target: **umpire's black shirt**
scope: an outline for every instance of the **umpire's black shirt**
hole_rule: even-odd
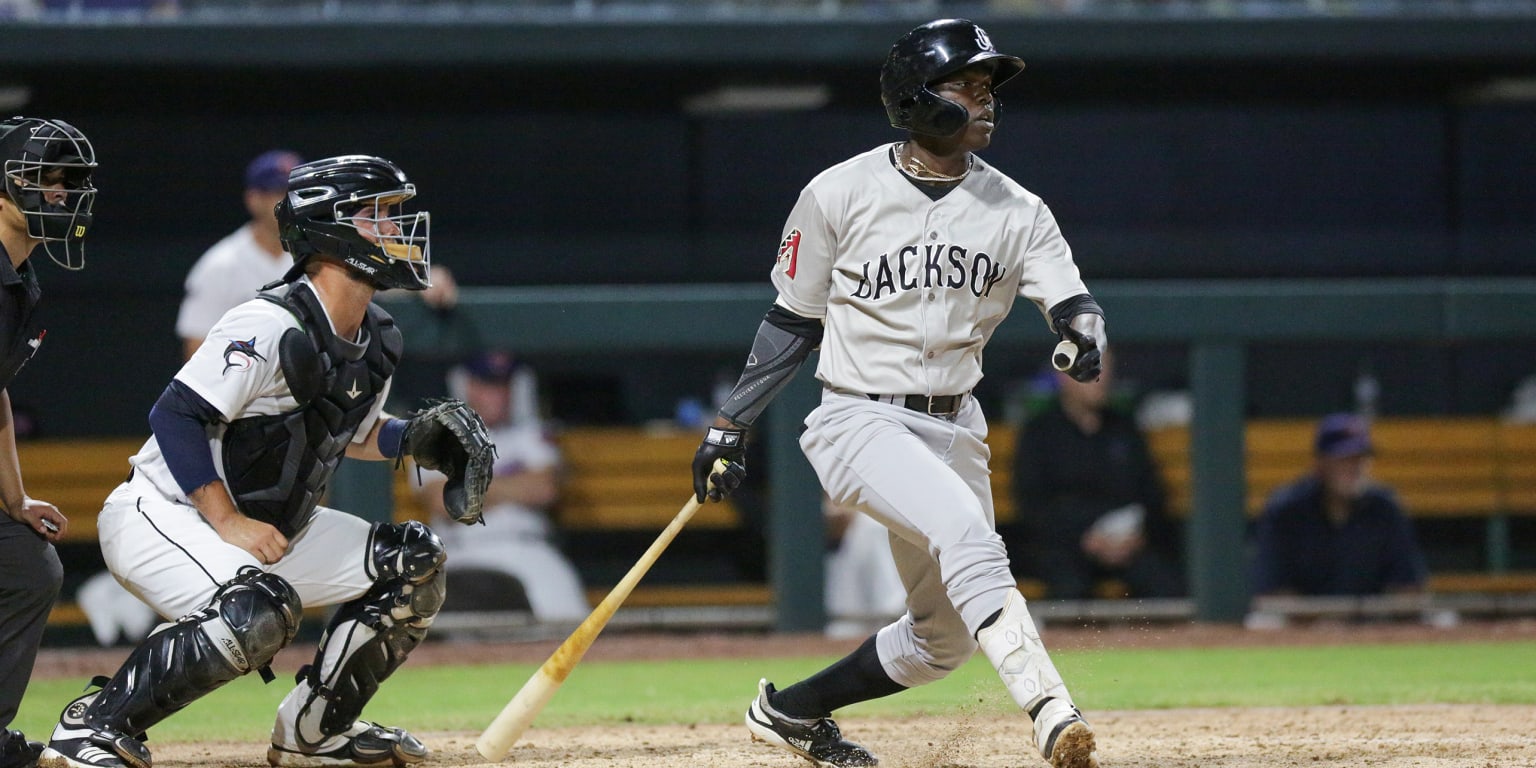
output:
[[[41,344],[45,331],[40,328],[35,310],[41,296],[41,290],[29,258],[19,269],[14,268],[4,248],[0,246],[0,390],[7,387]]]

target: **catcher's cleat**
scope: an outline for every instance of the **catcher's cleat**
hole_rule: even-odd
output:
[[[34,768],[40,755],[45,747],[42,743],[28,740],[21,731],[0,729],[0,768]]]
[[[1035,741],[1043,757],[1055,768],[1099,768],[1095,754],[1096,746],[1094,732],[1075,707],[1063,699],[1049,698],[1036,709],[1033,716]]]
[[[86,710],[102,691],[94,690],[76,698],[65,707],[45,749],[41,753],[37,762],[38,768],[150,768],[153,759],[141,739],[113,731],[94,728],[84,721]],[[105,680],[97,679],[92,684],[101,684]]]
[[[747,710],[745,722],[755,741],[761,741],[790,751],[811,761],[820,768],[852,768],[878,766],[878,759],[864,747],[843,739],[836,723],[829,718],[802,719],[788,716],[775,710],[769,702],[775,687],[765,679],[759,681],[759,693]]]
[[[273,743],[267,753],[268,763],[273,766],[392,766],[399,768],[424,761],[431,751],[419,740],[403,729],[384,727],[360,720],[344,733],[331,737],[316,745],[309,746],[292,743]]]

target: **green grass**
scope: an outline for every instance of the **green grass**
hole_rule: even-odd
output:
[[[1429,643],[1420,645],[1371,645],[1079,651],[1053,654],[1080,705],[1087,710],[1168,708],[1436,703],[1536,703],[1536,643]],[[536,723],[542,727],[602,723],[729,723],[738,719],[760,676],[787,686],[833,660],[818,658],[620,662],[588,661],[578,667]],[[420,731],[482,729],[535,670],[532,664],[412,668],[408,663],[388,681],[367,711],[368,717]],[[279,670],[279,680],[265,687],[255,675],[239,679],[153,729],[152,737],[159,740],[265,739],[277,704],[289,689],[290,670]],[[944,681],[845,709],[839,716],[860,717],[953,713],[958,711],[1007,713],[1015,710],[990,667],[979,655]],[[46,736],[63,705],[80,692],[84,680],[34,680],[14,726],[37,738]]]

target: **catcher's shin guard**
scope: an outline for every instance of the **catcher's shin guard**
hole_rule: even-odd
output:
[[[1025,598],[1015,589],[1010,589],[1003,608],[993,623],[978,632],[977,639],[981,650],[998,672],[1013,699],[1024,711],[1032,711],[1047,696],[1071,702],[1064,683],[1045,649],[1035,625],[1027,609]]]
[[[377,577],[374,587],[362,596],[340,606],[320,642],[314,661],[299,671],[296,686],[281,703],[273,732],[272,743],[311,748],[353,727],[381,682],[396,670],[423,639],[445,596],[446,579],[441,567],[446,555],[440,539],[426,527],[414,521],[408,523],[375,525],[371,543],[372,566]]]
[[[249,566],[221,588],[207,606],[183,617],[142,641],[78,716],[81,725],[92,730],[131,735],[140,734],[198,698],[255,669],[262,669],[294,638],[301,615],[301,602],[290,584],[282,578]]]

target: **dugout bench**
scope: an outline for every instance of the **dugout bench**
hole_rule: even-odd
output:
[[[1536,593],[1536,571],[1510,571],[1509,520],[1536,516],[1536,425],[1510,425],[1490,417],[1395,417],[1378,419],[1372,430],[1377,449],[1374,476],[1395,488],[1409,515],[1418,519],[1468,518],[1484,522],[1486,569],[1431,573],[1431,593]],[[584,533],[623,532],[650,535],[660,532],[689,497],[688,469],[699,438],[694,432],[633,427],[572,427],[557,436],[567,465],[562,499],[556,513],[559,526]],[[127,475],[127,460],[142,444],[141,437],[26,441],[18,445],[28,494],[57,504],[70,517],[69,542],[95,541],[95,515],[105,497]],[[1256,515],[1270,491],[1303,473],[1310,464],[1314,419],[1253,419],[1246,428],[1247,515]],[[642,584],[625,604],[629,607],[769,606],[773,591],[764,583]],[[1148,444],[1166,484],[1171,511],[1180,516],[1189,514],[1191,494],[1188,429],[1170,426],[1148,432]],[[1000,522],[1014,516],[1009,470],[1017,431],[1008,425],[994,424],[990,435],[995,503]],[[688,525],[693,530],[730,530],[742,524],[737,510],[730,502],[705,505]],[[404,472],[394,472],[394,519],[423,519]],[[84,617],[66,595],[54,611],[51,623],[83,625]],[[1048,597],[1037,583],[1020,584],[1031,599]],[[595,584],[588,591],[594,604],[604,596],[610,584]]]

